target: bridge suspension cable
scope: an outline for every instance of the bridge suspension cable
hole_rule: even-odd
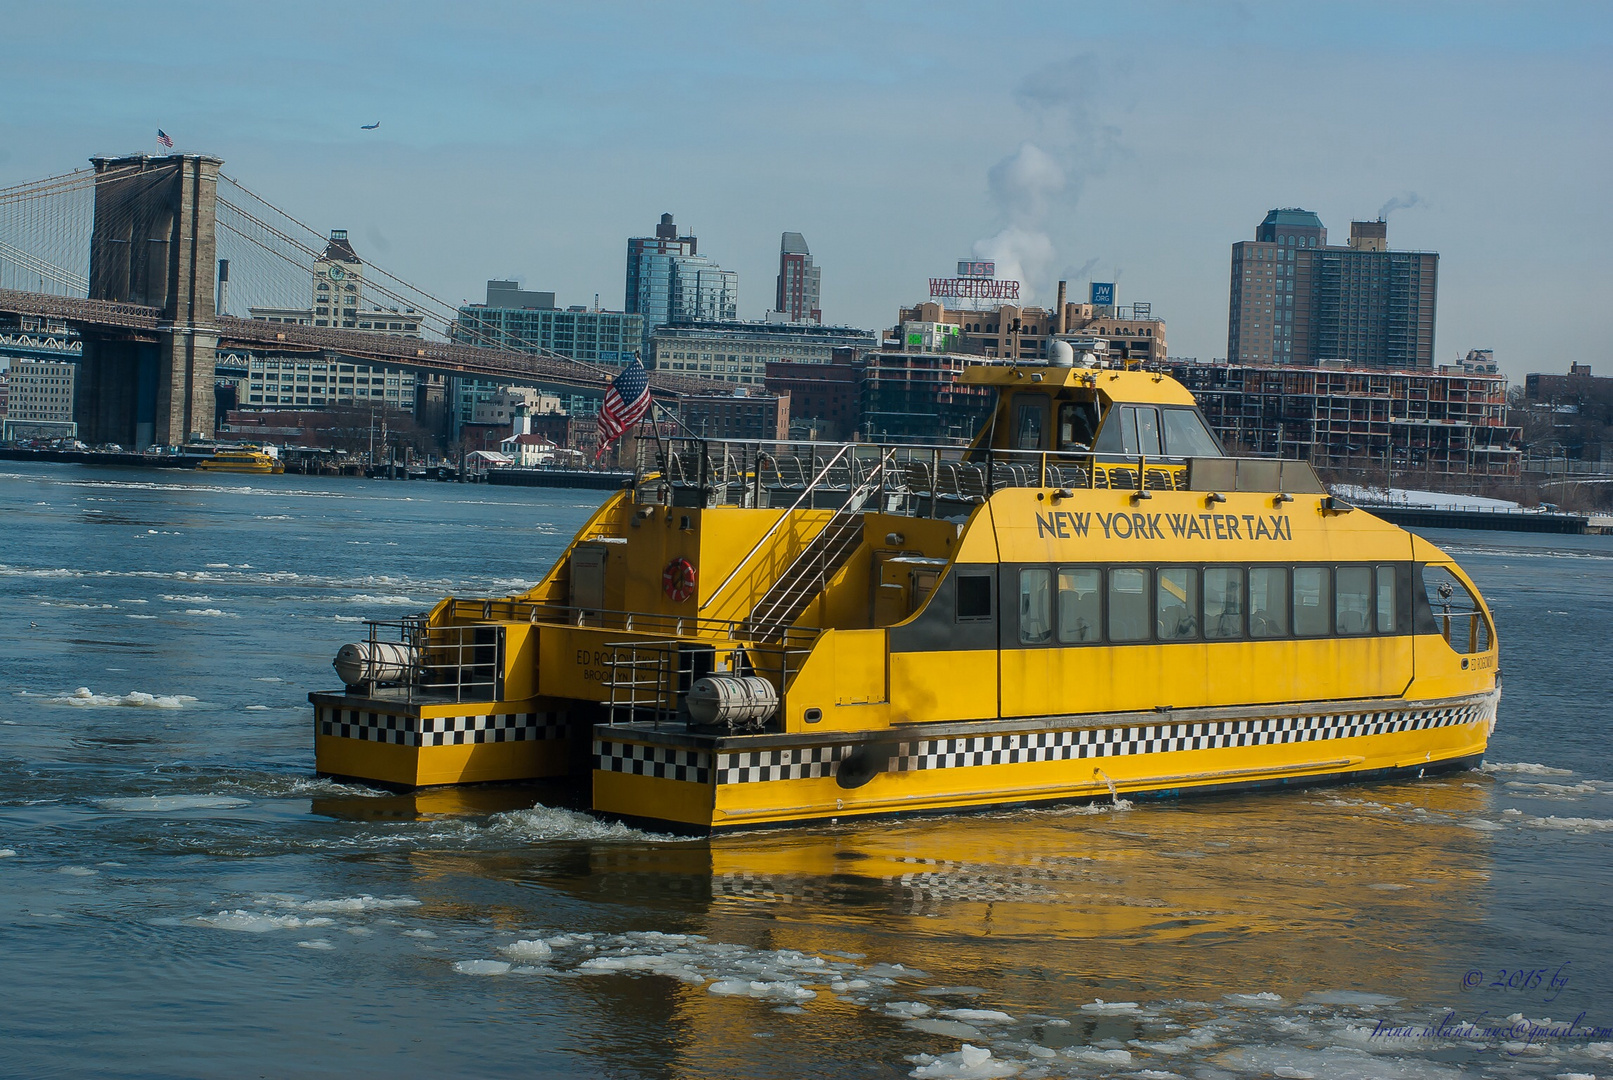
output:
[[[233,176],[221,173],[219,177],[263,208],[252,213],[221,192],[219,224],[242,243],[296,267],[300,281],[292,285],[294,302],[276,306],[303,309],[312,298],[314,263],[323,255],[328,236],[264,198]],[[604,382],[615,369],[578,360],[522,335],[505,331],[493,332],[478,323],[462,321],[455,305],[372,262],[365,261],[364,288],[383,297],[418,317],[421,325],[444,340],[533,355],[574,366]],[[286,225],[277,227],[267,219],[282,218]],[[232,291],[238,278],[232,269]]]

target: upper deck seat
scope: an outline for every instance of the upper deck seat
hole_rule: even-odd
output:
[[[986,483],[984,470],[978,465],[966,463],[954,466],[955,473],[957,497],[965,501],[974,502],[984,502],[987,497]]]
[[[809,478],[805,476],[801,459],[795,455],[778,454],[768,456],[772,478],[770,485],[784,490],[804,490]]]
[[[1176,490],[1175,470],[1160,468],[1147,468],[1145,472],[1145,487],[1150,490]]]
[[[1107,469],[1110,488],[1120,489],[1135,489],[1137,485],[1137,471],[1132,468],[1121,466],[1112,466]]]
[[[1050,486],[1068,488],[1083,488],[1088,486],[1089,480],[1089,474],[1084,466],[1064,464],[1048,466],[1047,484]]]
[[[1030,467],[1022,464],[997,462],[993,464],[992,471],[993,486],[997,488],[1008,487],[1026,487],[1033,486]]]
[[[903,463],[902,468],[903,481],[909,491],[917,493],[931,493],[934,489],[935,478],[931,474],[929,463],[916,460],[910,460]]]

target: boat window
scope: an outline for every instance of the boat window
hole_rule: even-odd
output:
[[[1156,600],[1156,621],[1158,638],[1162,641],[1190,640],[1198,638],[1198,572],[1196,568],[1173,567],[1161,569],[1158,573]]]
[[[1101,570],[1085,568],[1065,568],[1059,570],[1058,587],[1058,630],[1060,643],[1084,643],[1098,641],[1101,637]]]
[[[1046,568],[1027,568],[1019,571],[1019,629],[1020,641],[1025,644],[1044,644],[1052,640],[1051,581],[1051,570]]]
[[[1195,408],[1167,408],[1163,411],[1164,453],[1173,457],[1222,457],[1221,448]]]
[[[1024,450],[1046,450],[1045,432],[1047,421],[1048,399],[1046,394],[1022,395],[1016,398],[1015,449]]]
[[[1135,412],[1136,437],[1134,449],[1128,447],[1128,452],[1153,457],[1161,456],[1161,452],[1158,411],[1151,407],[1128,407],[1129,411]]]
[[[1098,415],[1095,401],[1063,402],[1059,407],[1058,449],[1087,449],[1091,447],[1098,424]]]
[[[1295,634],[1302,637],[1325,636],[1330,633],[1329,604],[1330,599],[1329,570],[1323,567],[1296,567],[1293,572],[1293,625]]]
[[[1372,611],[1373,575],[1371,566],[1342,566],[1337,570],[1335,578],[1335,611],[1334,622],[1335,632],[1341,635],[1356,635],[1370,632],[1372,628]]]
[[[991,578],[987,575],[959,575],[957,582],[957,619],[961,621],[990,619],[992,614],[991,597]]]
[[[1289,603],[1287,569],[1282,567],[1255,567],[1249,571],[1249,590],[1250,636],[1258,638],[1285,637],[1288,633],[1288,619]]]
[[[1149,600],[1149,571],[1141,568],[1117,568],[1109,571],[1108,608],[1109,640],[1114,643],[1149,640],[1150,605]]]
[[[1467,586],[1446,567],[1427,565],[1422,574],[1429,604],[1442,637],[1458,652],[1473,653],[1486,651],[1489,647],[1489,627],[1475,598]]]
[[[1396,629],[1396,567],[1389,565],[1377,566],[1376,615],[1376,627],[1379,633],[1394,633]]]
[[[1204,571],[1203,593],[1204,599],[1204,615],[1203,630],[1206,638],[1215,639],[1239,638],[1243,633],[1243,600],[1244,570],[1234,567],[1211,567]]]

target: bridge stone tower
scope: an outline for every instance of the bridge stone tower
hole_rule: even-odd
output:
[[[86,335],[76,391],[76,414],[82,438],[92,442],[116,442],[138,450],[153,444],[174,445],[214,435],[214,372],[218,333],[215,317],[215,212],[220,158],[187,154],[91,159],[97,171],[89,273],[89,298],[158,308],[163,325],[156,333],[101,329]]]

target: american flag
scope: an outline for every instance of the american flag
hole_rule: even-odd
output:
[[[633,361],[614,378],[604,396],[597,423],[600,440],[596,460],[628,430],[638,423],[651,405],[648,374],[636,354]]]
[[[161,128],[157,133],[157,139],[160,144],[167,148],[172,149],[174,144],[172,138],[165,133]]]

